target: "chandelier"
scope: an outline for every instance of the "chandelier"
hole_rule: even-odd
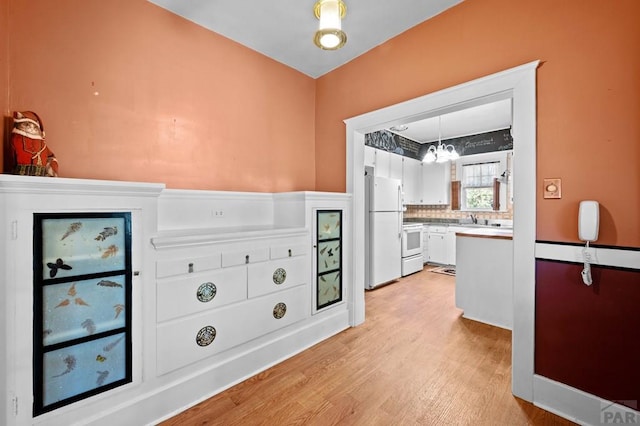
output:
[[[458,159],[459,155],[452,144],[443,144],[441,140],[441,115],[439,118],[439,130],[438,145],[430,145],[422,161],[426,163],[443,163],[449,161]]]

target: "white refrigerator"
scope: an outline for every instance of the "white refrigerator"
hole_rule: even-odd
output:
[[[365,198],[368,212],[365,225],[367,230],[366,234],[365,273],[365,288],[370,289],[397,279],[401,277],[401,250],[402,224],[402,188],[400,180],[372,176],[371,172],[365,176],[366,187]]]

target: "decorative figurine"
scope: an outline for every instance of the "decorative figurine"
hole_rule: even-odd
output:
[[[53,152],[46,145],[44,127],[41,120],[35,112],[29,111],[20,112],[16,111],[14,114],[14,126],[12,132],[11,145],[14,155],[15,166],[12,173],[19,175],[42,176],[49,176],[54,177],[58,175],[58,163]]]

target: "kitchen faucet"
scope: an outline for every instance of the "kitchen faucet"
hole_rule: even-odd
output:
[[[470,214],[469,216],[473,224],[477,224],[477,218],[474,214]]]

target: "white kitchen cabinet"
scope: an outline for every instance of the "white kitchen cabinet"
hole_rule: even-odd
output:
[[[395,179],[402,180],[403,176],[403,161],[404,157],[400,155],[392,153],[389,153],[389,178]]]
[[[390,176],[390,156],[393,155],[386,151],[375,149],[375,176],[389,178]]]
[[[429,226],[428,249],[429,263],[447,264],[447,255],[445,239],[446,237],[446,226]]]
[[[427,263],[429,260],[428,253],[429,253],[428,249],[429,241],[429,225],[425,224],[423,226],[423,243],[422,247],[423,259],[423,263]]]
[[[456,265],[456,232],[462,231],[466,228],[464,228],[453,226],[448,226],[445,239],[446,263],[450,265]]]
[[[450,168],[450,163],[439,163],[423,164],[422,169],[422,200],[421,204],[430,205],[444,205],[449,204],[450,194],[450,183],[451,179]]]
[[[364,166],[368,166],[375,167],[376,157],[376,149],[370,146],[365,145],[364,148]]]
[[[422,162],[408,157],[403,157],[403,163],[402,178],[404,197],[404,204],[416,205],[421,203],[422,181]]]

